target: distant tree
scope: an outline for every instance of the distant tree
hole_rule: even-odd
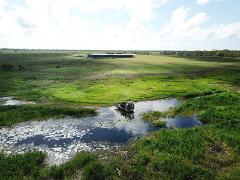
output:
[[[182,57],[204,57],[215,58],[220,57],[224,58],[226,57],[233,58],[240,57],[240,51],[235,51],[224,49],[226,50],[221,50],[203,51],[160,51],[160,54],[163,55],[177,56]]]
[[[1,68],[6,71],[9,71],[14,69],[14,66],[11,64],[5,64],[1,65]]]
[[[18,70],[21,71],[25,70],[24,66],[20,65],[18,65]]]

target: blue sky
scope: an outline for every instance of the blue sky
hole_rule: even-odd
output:
[[[133,49],[144,50],[197,50],[226,49],[240,49],[240,0],[43,0],[39,1],[35,0],[0,0],[0,48],[62,49],[125,49],[129,50]]]

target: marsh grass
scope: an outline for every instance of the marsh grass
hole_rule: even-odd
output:
[[[31,152],[33,153],[28,153],[16,155],[11,155],[11,156],[0,154],[0,175],[1,179],[5,180],[10,179],[22,179],[25,177],[32,177],[37,176],[39,171],[44,167],[44,160],[46,157],[46,155],[44,153],[40,152]]]
[[[58,107],[47,105],[23,105],[19,106],[0,106],[0,126],[10,126],[17,123],[26,121],[37,120],[43,120],[49,118],[55,117],[58,118],[66,116],[72,116],[81,117],[85,116],[96,115],[96,114],[95,110],[86,108],[68,107]]]
[[[165,112],[153,111],[151,112],[147,112],[142,114],[142,117],[144,121],[154,124],[155,126],[160,128],[165,127],[166,127],[167,122],[166,122],[165,118],[166,118],[171,115],[170,111]]]

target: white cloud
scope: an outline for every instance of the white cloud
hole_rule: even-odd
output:
[[[24,18],[18,17],[17,19],[16,17],[16,22],[22,27],[24,28],[31,29],[35,27],[35,25],[29,22]]]
[[[189,38],[192,32],[195,32],[201,25],[207,21],[209,17],[208,17],[206,13],[203,12],[197,13],[191,17],[189,19],[189,14],[190,8],[180,7],[173,12],[172,17],[170,21],[162,30],[159,34],[164,40],[164,38],[169,39],[169,37],[174,40],[184,40]]]
[[[240,38],[240,22],[236,22],[234,23],[226,24],[222,24],[211,27],[207,29],[205,29],[205,32],[203,31],[205,33],[205,37],[208,38],[214,39],[218,39],[235,38]]]
[[[205,5],[209,3],[211,1],[215,1],[219,2],[223,0],[196,0],[196,3],[200,5]]]
[[[197,0],[197,4],[202,5],[208,4],[210,1],[211,0]]]
[[[240,38],[240,22],[238,22],[227,24],[214,25],[206,27],[203,25],[208,21],[209,17],[206,13],[202,12],[197,13],[191,16],[190,15],[190,8],[181,7],[172,12],[172,17],[170,21],[167,25],[163,27],[161,31],[152,36],[153,39],[158,39],[160,43],[158,45],[159,49],[197,49],[199,44],[195,44],[196,40],[197,41],[203,42],[206,46],[205,42],[220,40],[231,38]],[[213,46],[209,49],[214,48]]]
[[[88,49],[175,49],[192,47],[195,40],[204,41],[240,37],[240,22],[235,22],[230,24],[212,25],[205,28],[205,23],[208,22],[209,16],[204,12],[198,12],[191,15],[191,9],[183,7],[178,8],[173,12],[169,22],[157,30],[152,28],[153,23],[158,24],[159,22],[153,21],[167,0],[77,0],[42,0],[40,1],[26,0],[21,4],[16,4],[12,3],[8,0],[0,0],[0,47],[17,48],[33,48]],[[122,23],[118,23],[118,18],[113,19],[116,14],[120,14],[124,18]],[[107,14],[114,17],[109,17],[109,22],[105,22],[106,19],[101,17]]]
[[[5,12],[1,15],[0,27],[1,25],[0,33],[2,37],[0,44],[1,47],[7,46],[14,47],[24,46],[30,48],[100,48],[126,48],[126,43],[131,44],[137,38],[132,38],[146,29],[144,24],[151,21],[155,14],[155,10],[161,7],[168,0],[113,0],[90,0],[43,0],[39,1],[25,0],[22,5],[15,6],[6,0],[0,0],[0,11]],[[127,14],[128,23],[120,27],[114,24],[109,24],[105,27],[99,28],[103,26],[99,20],[99,14],[106,11],[117,12],[123,12]],[[2,6],[11,5],[11,10],[5,10]],[[73,11],[77,11],[74,16]]]

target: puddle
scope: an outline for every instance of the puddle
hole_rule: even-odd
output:
[[[166,100],[147,101],[135,103],[135,107],[134,114],[128,115],[127,114],[123,115],[113,107],[100,108],[97,116],[91,117],[79,118],[67,117],[60,119],[51,119],[44,121],[36,122],[38,121],[27,122],[21,123],[12,127],[0,129],[0,151],[7,153],[17,153],[35,150],[47,152],[48,156],[48,164],[59,164],[68,160],[78,152],[83,151],[95,151],[101,149],[117,148],[133,139],[137,137],[141,137],[152,131],[157,130],[153,125],[142,121],[141,116],[142,113],[150,111],[167,111],[169,108],[177,106],[180,102],[175,99],[164,99]],[[167,120],[167,128],[177,128],[190,127],[202,124],[194,123],[197,122],[196,117],[187,118],[178,117]]]
[[[13,97],[1,97],[0,100],[0,105],[26,105],[35,104],[34,102],[22,100],[18,100]]]
[[[167,125],[166,123],[167,128],[188,128],[196,126],[201,126],[203,125],[201,121],[198,121],[196,115],[194,115],[190,117],[178,116],[174,117],[176,118],[168,118],[166,119],[167,123]]]

